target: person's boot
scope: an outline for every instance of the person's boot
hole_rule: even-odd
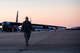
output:
[[[29,46],[29,44],[26,44],[26,46]]]

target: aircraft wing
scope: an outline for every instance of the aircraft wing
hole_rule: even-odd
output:
[[[22,23],[10,22],[2,22],[5,23],[12,25],[18,25],[18,26],[22,25]],[[2,26],[2,23],[0,23],[0,26]]]
[[[18,25],[18,26],[22,25],[22,23],[10,22],[10,25]]]

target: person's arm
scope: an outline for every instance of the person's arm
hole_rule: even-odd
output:
[[[24,28],[24,22],[22,23],[21,32],[23,32]]]
[[[30,30],[32,30],[32,25],[30,21]]]

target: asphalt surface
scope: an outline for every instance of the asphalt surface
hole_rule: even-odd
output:
[[[33,53],[40,53],[38,52],[42,53],[46,52],[47,53],[65,53],[63,52],[68,53],[80,53],[79,49],[80,51],[80,31],[55,31],[57,32],[53,31],[41,31],[39,32],[32,32],[29,42],[29,46],[28,47],[24,46],[27,44],[25,44],[25,40],[23,35],[25,35],[23,33],[19,32],[15,33],[17,32],[0,32],[0,53],[2,52],[6,53],[4,52],[12,53],[10,52],[15,53],[25,53],[26,52],[31,53],[35,52]]]

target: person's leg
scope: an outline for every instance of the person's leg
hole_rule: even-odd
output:
[[[24,33],[25,40],[27,47],[28,45],[28,37],[27,33]]]
[[[31,33],[32,32],[28,32],[27,34],[28,36],[28,40],[29,40]]]
[[[29,46],[29,44],[28,44],[31,33],[32,32],[28,32],[27,35],[27,46]]]

